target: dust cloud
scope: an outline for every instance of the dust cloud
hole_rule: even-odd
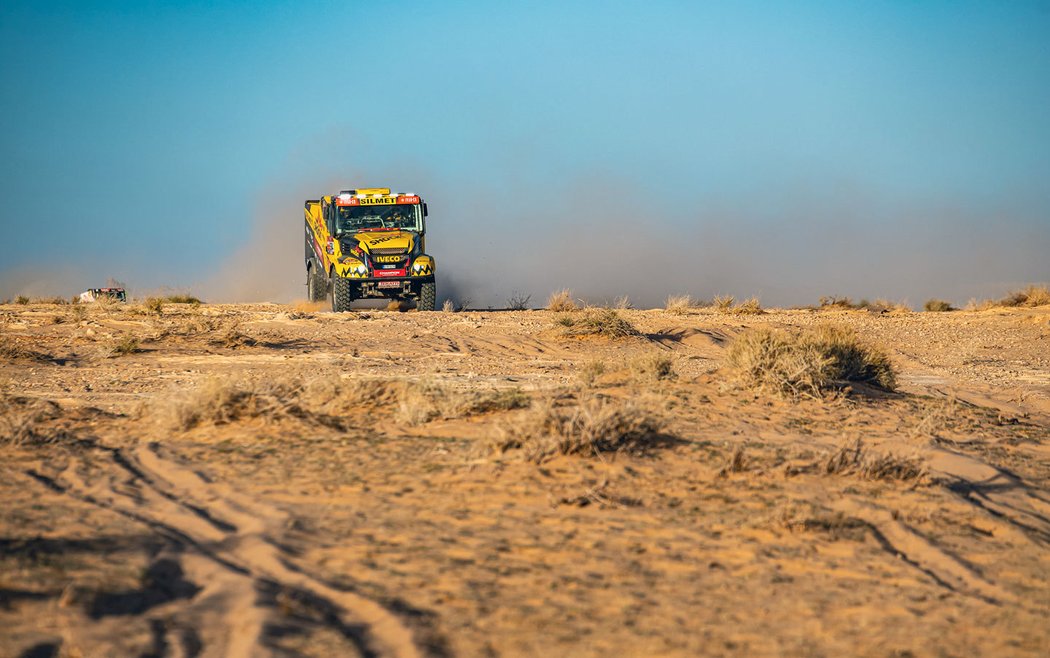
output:
[[[794,200],[764,204],[706,203],[698,198],[675,204],[630,192],[630,185],[587,182],[587,195],[567,187],[542,197],[475,191],[477,187],[422,171],[355,173],[342,180],[303,177],[260,194],[241,245],[231,245],[228,258],[203,275],[196,273],[174,282],[150,281],[122,268],[75,262],[43,273],[27,269],[7,271],[0,276],[0,297],[73,295],[90,282],[112,276],[128,281],[137,297],[172,283],[214,302],[287,302],[305,298],[303,201],[354,184],[386,185],[420,192],[429,203],[427,247],[438,263],[438,303],[446,299],[475,308],[504,308],[513,294],[531,296],[530,307],[542,307],[551,291],[568,288],[588,303],[606,303],[626,295],[637,308],[660,307],[670,294],[690,294],[696,299],[710,299],[713,295],[758,296],[765,306],[814,305],[821,295],[890,299],[917,307],[933,296],[961,305],[971,298],[994,298],[1022,285],[1050,281],[1050,233],[1046,218],[1019,208],[978,211],[930,207],[894,208],[840,198]]]

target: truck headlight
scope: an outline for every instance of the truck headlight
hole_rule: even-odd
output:
[[[356,270],[355,270],[358,275],[363,276],[368,273],[367,272],[367,267],[363,264],[361,264],[357,266]]]
[[[418,263],[418,262],[413,264],[413,271],[418,273],[422,271],[425,267],[425,263]]]

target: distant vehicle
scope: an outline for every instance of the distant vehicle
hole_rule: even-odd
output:
[[[125,289],[121,288],[95,288],[85,291],[79,295],[79,301],[87,303],[94,302],[101,300],[110,300],[124,303],[127,301]]]
[[[333,311],[347,311],[353,300],[365,298],[415,299],[420,311],[434,311],[436,302],[435,260],[425,253],[425,222],[427,206],[418,195],[410,193],[392,193],[388,187],[343,190],[339,194],[305,202],[305,259],[309,300],[317,302],[329,297]]]

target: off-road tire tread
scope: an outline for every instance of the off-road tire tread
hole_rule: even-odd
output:
[[[343,277],[333,276],[331,283],[331,290],[332,308],[333,312],[344,312],[350,310],[350,305],[353,300],[352,289],[352,283]]]
[[[419,298],[417,304],[418,311],[434,311],[436,308],[436,283],[432,282],[428,283],[422,283]]]
[[[308,297],[311,302],[319,302],[324,301],[328,293],[327,286],[327,280],[321,268],[314,264],[310,267],[308,275]]]

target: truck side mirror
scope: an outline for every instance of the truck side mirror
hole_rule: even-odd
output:
[[[428,210],[427,205],[425,202],[423,205],[423,215],[424,217],[428,216]]]

